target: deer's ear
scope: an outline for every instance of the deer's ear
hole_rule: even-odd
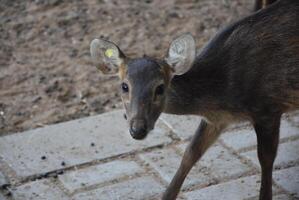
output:
[[[172,42],[169,48],[168,53],[168,54],[165,60],[170,67],[174,70],[174,74],[177,75],[181,75],[187,72],[191,67],[195,59],[196,49],[195,45],[195,41],[193,37],[190,33],[189,33],[182,35],[174,40]]]
[[[125,56],[120,50],[117,45],[109,41],[108,41],[101,39],[93,39],[90,45],[90,51],[92,59],[97,68],[101,70],[104,74],[116,74],[119,68],[123,63],[125,58]]]

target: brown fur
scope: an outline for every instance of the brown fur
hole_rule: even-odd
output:
[[[122,63],[119,67],[118,75],[119,75],[120,80],[124,80],[125,77],[127,73],[127,65],[124,63]]]

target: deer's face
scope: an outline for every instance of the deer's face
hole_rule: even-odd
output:
[[[129,124],[129,128],[131,136],[135,139],[142,139],[146,136],[149,131],[153,129],[156,121],[163,110],[165,101],[166,91],[169,84],[170,71],[168,65],[161,62],[155,61],[154,59],[143,57],[145,58],[134,59],[129,61],[126,65],[126,71],[121,72],[121,82],[120,86],[121,90],[121,95],[124,107],[125,107],[127,119]]]
[[[94,61],[98,68],[104,73],[118,73],[120,78],[120,88],[123,104],[126,111],[126,116],[128,123],[131,136],[135,139],[144,139],[149,131],[153,129],[157,120],[164,108],[171,79],[175,75],[179,75],[185,73],[191,66],[195,57],[195,45],[193,37],[189,34],[186,34],[173,41],[168,52],[168,57],[163,61],[147,57],[132,59],[126,57],[122,52],[114,43],[104,40],[96,39],[91,42],[91,54]]]

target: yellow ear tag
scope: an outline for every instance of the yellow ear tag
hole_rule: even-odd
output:
[[[112,49],[107,49],[105,52],[105,56],[109,58],[113,56],[114,52],[114,50]]]

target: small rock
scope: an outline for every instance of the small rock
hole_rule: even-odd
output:
[[[42,97],[41,96],[37,96],[33,98],[32,103],[36,103],[42,99]]]
[[[72,58],[77,56],[78,54],[78,50],[74,49],[73,48],[69,54],[70,57]]]

